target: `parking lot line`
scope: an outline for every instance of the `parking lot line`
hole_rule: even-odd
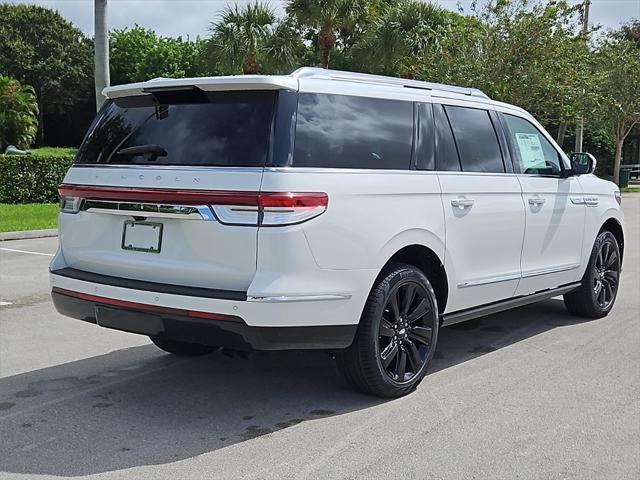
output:
[[[52,257],[55,255],[53,254],[45,253],[28,251],[24,250],[14,249],[10,248],[0,247],[0,250],[5,251],[28,254],[46,256]]]

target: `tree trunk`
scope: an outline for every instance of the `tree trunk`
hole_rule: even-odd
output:
[[[559,126],[557,137],[557,142],[558,144],[562,149],[563,145],[567,127],[567,123],[565,120],[561,120]]]
[[[94,14],[95,32],[94,45],[95,51],[94,55],[95,75],[95,86],[96,108],[98,111],[106,99],[102,94],[102,90],[106,87],[110,85],[109,62],[109,46],[107,20],[107,0],[95,0],[94,5],[95,10]]]
[[[248,56],[243,63],[243,74],[258,74],[260,71],[260,66],[255,52],[248,55]]]
[[[44,140],[44,103],[42,93],[36,93],[37,100],[38,106],[38,127],[36,137],[36,146],[40,147],[45,145]]]
[[[614,176],[613,180],[618,186],[620,178],[620,172],[622,153],[622,149],[624,141],[624,138],[616,138],[616,148],[614,160],[614,171],[613,176]]]
[[[320,54],[321,66],[323,68],[329,68],[330,58],[331,52],[335,45],[336,40],[336,36],[334,31],[332,27],[328,25],[324,25],[321,29],[318,35],[318,46]]]

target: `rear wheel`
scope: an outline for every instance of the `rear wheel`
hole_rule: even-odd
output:
[[[399,397],[413,390],[423,378],[435,351],[439,322],[435,293],[427,277],[416,267],[406,264],[390,264],[382,273],[367,300],[353,345],[336,355],[338,367],[348,382],[357,389],[366,393],[384,397]]]
[[[597,237],[592,250],[590,260],[582,280],[582,285],[576,290],[564,295],[564,302],[569,312],[574,315],[595,318],[600,318],[608,315],[614,304],[617,294],[621,268],[619,247],[615,237],[610,231],[602,231]]]
[[[151,341],[158,347],[166,352],[182,356],[196,356],[205,355],[211,353],[217,349],[216,347],[172,340],[165,337],[157,336],[150,336]]]

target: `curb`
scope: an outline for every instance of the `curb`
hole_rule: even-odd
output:
[[[0,242],[4,241],[13,240],[19,240],[40,238],[49,237],[58,237],[58,229],[47,229],[45,230],[32,230],[12,232],[0,232]]]

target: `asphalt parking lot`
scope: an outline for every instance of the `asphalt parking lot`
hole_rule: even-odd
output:
[[[352,393],[337,373],[328,354],[291,352],[252,355],[248,359],[219,353],[196,359],[173,358],[157,349],[146,338],[100,328],[60,316],[54,310],[48,294],[47,265],[58,244],[56,238],[0,242],[0,477],[4,479],[44,477],[262,479],[305,478],[506,479],[639,479],[640,470],[640,196],[625,195],[623,204],[627,220],[627,244],[622,282],[616,306],[609,317],[595,321],[568,316],[560,298],[441,330],[435,362],[418,390],[405,398],[387,401]]]

